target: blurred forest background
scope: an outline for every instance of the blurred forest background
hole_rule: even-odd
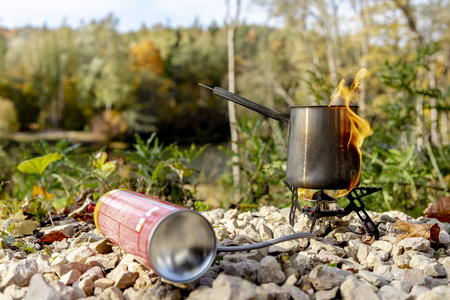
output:
[[[235,92],[247,98],[289,115],[289,105],[328,104],[330,96],[343,77],[350,85],[359,68],[367,68],[372,75],[365,80],[365,89],[360,93],[359,114],[370,121],[375,133],[364,142],[362,184],[383,187],[383,192],[375,195],[368,209],[399,209],[417,214],[430,202],[448,194],[450,174],[449,131],[450,1],[442,0],[329,0],[256,0],[281,22],[279,27],[246,24],[235,11],[224,12],[225,23],[201,26],[197,20],[187,28],[157,25],[130,32],[118,32],[116,16],[110,15],[99,22],[93,21],[75,29],[63,24],[56,30],[44,27],[0,28],[0,149],[2,193],[12,198],[24,197],[17,181],[15,189],[6,187],[17,172],[16,166],[22,160],[36,153],[27,141],[33,134],[47,132],[59,133],[74,140],[102,145],[120,141],[124,151],[137,151],[136,145],[156,150],[154,132],[159,140],[167,144],[227,144],[230,140],[230,128],[226,101],[199,87],[198,83],[229,89],[228,53],[230,26],[234,31]],[[281,181],[284,177],[287,149],[287,128],[239,107],[237,113],[239,140],[239,160],[235,162],[241,173],[238,187],[229,169],[217,171],[217,176],[197,176],[195,185],[209,180],[220,197],[219,202],[236,197],[231,190],[240,190],[239,200],[248,203],[272,203],[283,205],[290,196]],[[211,197],[211,191],[201,193],[200,188],[194,198]],[[154,170],[141,170],[140,176],[152,176]],[[136,142],[136,132],[142,138],[141,143]],[[225,18],[225,12],[237,18]]]

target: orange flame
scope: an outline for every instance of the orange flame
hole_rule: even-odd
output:
[[[307,199],[311,199],[313,194],[313,191],[311,189],[297,188],[297,194],[300,200]]]
[[[350,138],[348,144],[348,148],[352,145],[356,146],[361,162],[362,158],[361,147],[365,138],[366,138],[374,133],[368,121],[357,115],[354,111],[350,109],[350,104],[356,105],[358,103],[359,91],[362,87],[363,79],[367,76],[368,72],[367,69],[363,68],[356,75],[353,83],[350,88],[344,86],[345,80],[342,79],[336,91],[332,94],[330,106],[332,105],[341,99],[344,101],[348,114],[351,125]],[[361,171],[361,163],[359,172],[356,180],[346,189],[339,191],[337,198],[338,197],[345,195],[355,187],[359,179]]]
[[[367,69],[363,68],[356,75],[353,83],[350,88],[345,86],[345,79],[342,79],[337,88],[331,96],[331,102],[328,106],[337,105],[343,105],[342,100],[343,101],[348,113],[349,118],[351,125],[350,138],[348,144],[348,148],[355,145],[360,157],[360,162],[362,159],[362,154],[360,149],[364,141],[368,136],[372,135],[373,131],[368,121],[357,115],[354,111],[350,109],[350,104],[357,105],[359,96],[359,92],[362,87],[363,80],[368,74]],[[352,190],[358,183],[361,171],[361,165],[355,181],[351,183],[347,189],[340,190],[335,198],[343,196]],[[313,194],[311,190],[298,188],[297,191],[299,198],[304,198],[306,199],[311,198],[312,194]]]

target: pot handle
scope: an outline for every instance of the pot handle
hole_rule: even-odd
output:
[[[250,109],[278,121],[283,120],[289,123],[289,120],[281,116],[281,113],[275,110],[271,109],[259,104],[233,93],[219,87],[214,87],[214,89],[208,86],[202,84],[198,84],[213,91],[213,95],[214,94],[228,100]]]

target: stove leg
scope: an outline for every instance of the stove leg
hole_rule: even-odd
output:
[[[294,226],[295,222],[295,214],[296,210],[302,211],[300,205],[298,201],[298,195],[295,187],[290,186],[286,181],[283,181],[290,191],[292,193],[291,198],[291,206],[289,214],[289,222],[291,226]]]
[[[378,240],[380,236],[379,230],[368,214],[365,210],[365,205],[360,198],[378,191],[382,189],[376,188],[354,188],[348,195],[347,193],[347,198],[350,202],[348,206],[344,210],[347,214],[354,210],[362,222],[367,232],[374,235],[376,240]],[[357,191],[360,191],[362,195],[358,195]],[[360,214],[361,211],[363,215]]]

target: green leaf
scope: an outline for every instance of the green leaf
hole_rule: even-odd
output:
[[[65,197],[56,199],[52,201],[52,204],[55,209],[58,209],[72,205],[75,194],[71,194],[69,197]]]
[[[19,170],[24,173],[35,174],[40,174],[40,176],[49,164],[55,161],[57,161],[63,158],[59,153],[51,153],[46,155],[27,160],[21,163],[18,167]]]
[[[100,171],[106,171],[113,172],[116,168],[116,164],[114,162],[108,161],[110,162],[107,162],[103,164],[102,165],[100,169],[102,170]]]
[[[328,266],[337,268],[338,264],[336,263],[332,263],[328,264]]]

